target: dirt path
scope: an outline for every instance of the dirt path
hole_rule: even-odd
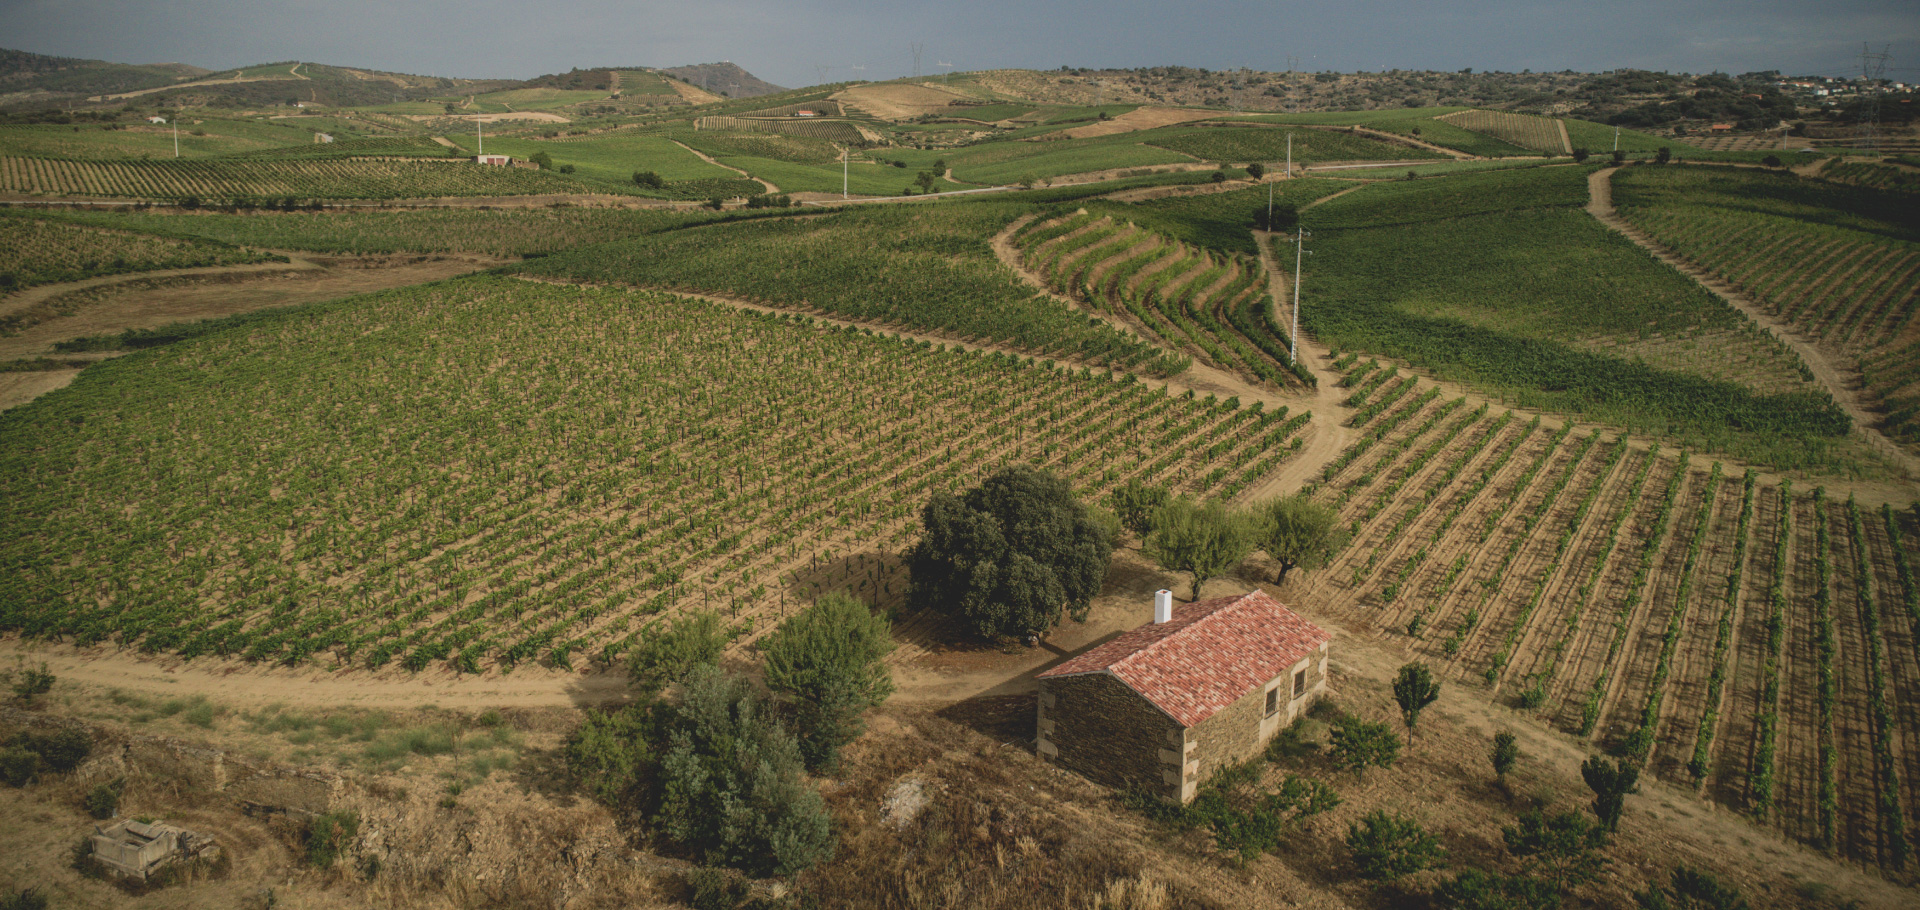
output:
[[[433,136],[432,139],[436,143],[448,148],[460,148],[456,144],[443,136]]]
[[[1785,323],[1770,314],[1735,288],[1663,246],[1619,216],[1612,203],[1610,179],[1618,167],[1595,171],[1589,178],[1590,200],[1585,210],[1606,226],[1620,233],[1659,260],[1673,267],[1734,307],[1792,349],[1808,367],[1817,381],[1854,422],[1858,430],[1870,444],[1906,472],[1910,478],[1920,477],[1920,457],[1901,448],[1876,428],[1877,418],[1867,407],[1858,382],[1848,378],[1851,371],[1845,371],[1812,342],[1801,338]]]
[[[290,255],[291,263],[256,263],[239,265],[137,272],[99,277],[72,282],[36,286],[0,299],[0,318],[23,312],[52,298],[76,291],[146,279],[245,274],[254,273],[267,274],[319,269],[323,267],[313,262]]]
[[[186,81],[163,86],[121,93],[93,97],[88,100],[96,102],[118,100],[178,89],[266,81],[311,81],[309,77],[298,73],[296,63],[285,76],[276,75],[272,76],[240,77],[225,79]]]
[[[1454,159],[1469,160],[1476,157],[1468,153],[1438,145],[1416,138],[1360,126],[1353,129],[1360,134],[1373,137],[1390,143],[1408,145],[1446,155]]]
[[[671,140],[676,145],[693,154],[708,164],[736,173],[745,178],[753,180],[762,185],[767,194],[779,193],[779,189],[775,184],[755,176],[742,169],[723,164],[704,153],[676,140]]]
[[[1319,380],[1308,405],[1316,416],[1306,430],[1306,444],[1300,453],[1283,465],[1277,473],[1248,491],[1246,498],[1256,500],[1290,493],[1320,475],[1325,466],[1344,450],[1353,437],[1353,431],[1345,426],[1355,411],[1344,404],[1346,394],[1334,384],[1333,358],[1328,348],[1303,332],[1296,340],[1298,354]],[[1283,302],[1291,299],[1291,277],[1281,269],[1271,254],[1270,241],[1276,234],[1255,230],[1254,234],[1262,265],[1269,277],[1269,292],[1276,305],[1275,320],[1283,325],[1291,323],[1291,308]]]

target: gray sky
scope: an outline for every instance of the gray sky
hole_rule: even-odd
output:
[[[922,43],[921,72],[997,68],[1186,66],[1283,70],[1292,54],[1304,70],[1456,69],[1604,71],[1618,66],[1696,72],[1778,69],[1794,74],[1857,74],[1861,44],[1891,45],[1890,77],[1920,80],[1920,6],[1912,0],[1662,0],[1275,0],[1271,2],[1128,0],[982,0],[936,3],[919,0],[628,0],[0,0],[0,47],[131,63],[182,62],[215,69],[288,59],[445,76],[522,78],[579,67],[618,65],[671,66],[729,59],[768,81],[792,87],[826,80],[895,78],[913,73],[912,43]]]

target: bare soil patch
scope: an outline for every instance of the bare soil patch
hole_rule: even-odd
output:
[[[1218,116],[1218,112],[1164,107],[1142,107],[1107,120],[1076,127],[1063,131],[1060,135],[1073,139],[1089,138],[1113,135],[1208,119]]]
[[[885,120],[898,121],[946,111],[955,100],[972,100],[972,96],[937,86],[922,84],[867,84],[853,87],[834,94],[831,99],[849,105]]]

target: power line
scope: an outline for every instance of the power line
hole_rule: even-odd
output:
[[[1868,42],[1863,42],[1861,58],[1864,97],[1860,114],[1860,135],[1856,143],[1857,147],[1870,150],[1877,147],[1877,132],[1881,91],[1879,83],[1883,80],[1891,46],[1884,46],[1882,52],[1872,53]]]

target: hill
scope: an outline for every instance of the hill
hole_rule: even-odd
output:
[[[786,89],[760,79],[732,62],[695,64],[656,70],[712,92],[734,98],[751,98],[782,92]]]

